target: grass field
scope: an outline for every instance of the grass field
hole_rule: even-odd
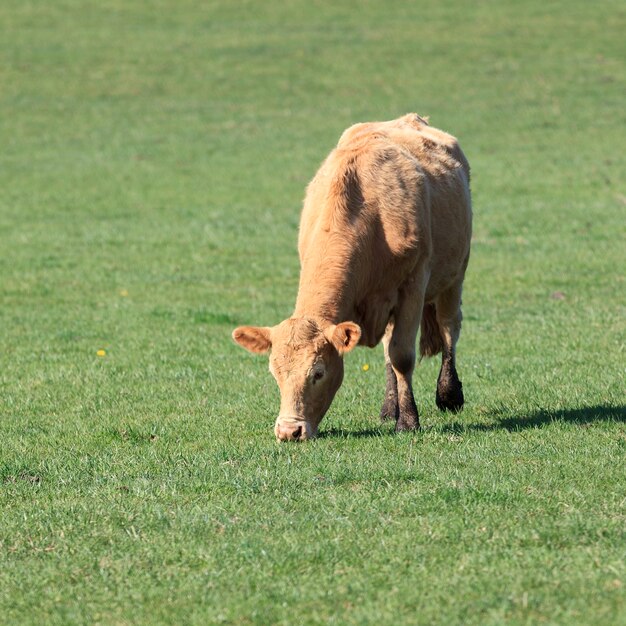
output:
[[[626,196],[625,7],[619,1],[351,2],[27,1],[5,0],[0,9],[0,624],[391,624],[626,624]],[[415,375],[415,389],[423,430],[398,436],[377,421],[385,381],[381,350],[358,349],[346,359],[346,379],[315,441],[301,445],[276,444],[272,430],[280,399],[264,358],[249,356],[229,336],[238,324],[272,325],[291,314],[298,282],[297,225],[305,185],[346,126],[358,121],[389,119],[414,110],[458,136],[472,165],[476,232],[464,296],[465,321],[458,356],[467,404],[460,415],[439,414],[434,401],[438,361],[423,361]]]

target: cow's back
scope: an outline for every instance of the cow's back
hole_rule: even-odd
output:
[[[320,295],[334,288],[335,283],[343,281],[343,296],[349,303],[344,311],[369,309],[371,331],[368,344],[377,342],[385,328],[382,321],[395,304],[399,290],[421,259],[430,263],[430,279],[426,294],[429,300],[461,274],[468,255],[471,232],[471,208],[469,196],[469,166],[455,138],[430,126],[419,116],[411,114],[393,121],[358,124],[346,130],[308,187],[301,220],[299,246],[302,268],[299,299],[307,289],[316,289]]]
[[[419,189],[416,194],[418,203],[416,207],[404,205],[404,211],[415,211],[417,220],[423,224],[428,220],[418,214],[423,211],[428,214],[431,245],[431,278],[427,292],[427,300],[431,298],[464,271],[469,253],[471,234],[472,215],[469,185],[470,173],[469,164],[456,138],[450,134],[430,126],[425,118],[413,113],[391,121],[356,124],[345,131],[338,144],[338,150],[355,151],[372,154],[374,167],[373,174],[375,179],[384,180],[378,185],[387,188],[403,182],[391,170],[398,164],[398,159],[391,160],[383,169],[377,168],[377,153],[386,149],[379,147],[387,141],[410,154],[414,160],[412,165],[425,176],[418,180]],[[385,209],[391,206],[397,211],[401,208],[388,203],[382,203],[380,213],[382,221],[392,216]],[[423,253],[427,243],[423,239],[419,243],[422,249],[417,254]]]

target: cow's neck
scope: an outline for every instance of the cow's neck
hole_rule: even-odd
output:
[[[336,279],[337,275],[345,276],[345,272],[338,273],[333,276],[322,268],[316,268],[316,270],[306,271],[304,267],[300,279],[300,284],[294,312],[294,317],[309,317],[320,320],[329,324],[336,324],[353,318],[352,296],[344,278]]]
[[[348,278],[354,276],[353,270],[355,247],[349,244],[349,238],[344,231],[327,232],[318,230],[309,239],[307,250],[302,258],[299,288],[294,314],[297,317],[311,317],[334,324],[351,320],[354,314],[355,280]]]

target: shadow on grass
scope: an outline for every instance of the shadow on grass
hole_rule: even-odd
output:
[[[331,438],[351,439],[364,438],[385,437],[394,434],[393,428],[382,426],[381,427],[355,431],[332,427],[326,430],[319,432],[317,436],[318,439]]]
[[[436,428],[444,432],[460,433],[472,431],[492,431],[505,430],[511,432],[542,427],[555,422],[574,424],[583,426],[603,421],[626,422],[626,406],[603,406],[599,405],[574,409],[539,410],[527,415],[508,417],[496,417],[496,421],[489,423],[464,423],[460,421],[444,424]]]
[[[478,431],[487,432],[504,430],[514,432],[526,429],[539,428],[554,422],[568,423],[583,426],[603,421],[626,422],[626,406],[603,406],[599,405],[574,409],[539,410],[527,415],[510,417],[498,417],[499,410],[494,411],[494,421],[489,423],[465,423],[461,421],[440,424],[434,423],[424,430],[432,429],[445,433],[461,434],[465,432]],[[376,428],[354,431],[334,427],[321,431],[318,435],[319,439],[330,438],[353,439],[363,438],[384,437],[395,435],[394,429],[388,425],[382,425]]]

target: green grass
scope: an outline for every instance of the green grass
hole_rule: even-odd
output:
[[[29,624],[626,624],[625,227],[625,9],[622,2],[304,2],[29,2],[5,0],[0,15],[0,623]],[[464,296],[465,319],[458,362],[468,404],[460,415],[439,414],[433,405],[438,362],[424,361],[416,371],[415,390],[424,430],[399,437],[376,421],[385,379],[381,350],[359,349],[346,360],[346,378],[317,440],[303,445],[278,445],[272,431],[279,395],[265,361],[234,346],[229,333],[238,323],[275,324],[292,312],[298,282],[297,227],[304,187],[346,126],[358,121],[388,119],[413,110],[459,137],[472,165],[476,231]]]

